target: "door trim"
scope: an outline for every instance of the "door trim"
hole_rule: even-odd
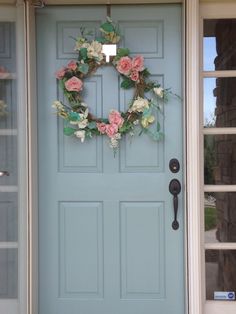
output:
[[[199,24],[199,0],[186,0],[186,88],[186,101],[187,105],[186,116],[186,157],[187,161],[186,168],[187,208],[187,256],[188,278],[188,296],[189,314],[199,314],[204,313],[204,292],[203,243],[201,228],[203,224],[203,218],[200,210],[201,206],[201,198],[203,186],[203,173],[202,143],[200,125],[200,118],[201,110],[199,104],[199,89],[200,85],[199,80]]]
[[[187,162],[186,175],[186,208],[188,208],[186,215],[185,257],[186,271],[186,313],[191,314],[203,314],[203,297],[202,280],[198,280],[202,275],[202,243],[200,226],[202,217],[200,217],[199,210],[201,203],[201,167],[199,134],[200,130],[199,125],[199,110],[199,48],[199,7],[198,0],[186,0],[183,6],[183,12],[185,12],[185,37],[183,42],[187,42],[185,51],[186,59],[186,65],[184,70],[187,84],[183,82],[186,89],[185,96],[187,104],[191,104],[185,113],[185,124],[187,137],[185,143],[185,153]],[[29,185],[30,189],[28,213],[28,246],[29,250],[28,281],[28,309],[27,314],[38,314],[38,290],[37,286],[38,252],[37,224],[38,220],[37,205],[37,170],[35,166],[37,159],[37,136],[36,132],[37,128],[36,122],[37,118],[35,102],[36,98],[36,89],[35,62],[36,58],[35,49],[35,38],[34,34],[35,16],[34,9],[27,0],[25,7],[26,25],[26,35],[25,42],[27,50],[27,62],[28,84],[27,93],[29,113],[29,133],[30,135],[28,144],[29,160]],[[65,5],[68,2],[63,0]]]
[[[28,175],[29,196],[28,203],[28,253],[29,251],[28,262],[28,310],[26,314],[38,314],[38,169],[37,164],[38,166],[37,121],[37,91],[36,68],[36,48],[35,25],[35,8],[29,1],[25,1],[25,29],[26,62],[27,84],[27,97],[28,119],[28,161],[29,159],[28,168],[29,166]]]

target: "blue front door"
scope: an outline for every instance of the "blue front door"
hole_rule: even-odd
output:
[[[75,57],[73,37],[78,37],[81,25],[97,33],[100,24],[106,19],[106,6],[86,6],[66,7],[46,7],[37,12],[37,61],[38,83],[38,133],[39,169],[39,314],[184,314],[184,214],[183,193],[179,194],[178,230],[173,230],[171,225],[174,218],[173,205],[173,197],[169,191],[169,182],[175,177],[182,183],[183,172],[182,159],[182,136],[183,132],[182,101],[172,96],[164,106],[164,113],[160,118],[165,137],[163,141],[155,142],[146,136],[135,137],[130,144],[130,139],[123,140],[119,152],[115,158],[105,138],[98,137],[84,143],[75,138],[63,136],[62,122],[56,118],[51,107],[52,102],[63,97],[54,75],[56,71]],[[180,96],[182,91],[181,58],[181,5],[138,5],[136,6],[112,6],[111,14],[114,21],[118,23],[123,37],[121,46],[129,48],[134,55],[140,54],[145,57],[145,63],[150,71],[152,80],[158,80],[165,88],[169,87]],[[85,100],[97,116],[107,116],[110,109],[116,108],[122,110],[132,96],[132,90],[126,91],[120,89],[120,77],[114,69],[108,66],[99,69],[91,78],[86,81]],[[175,174],[169,170],[169,161],[174,157],[180,161],[180,171]]]

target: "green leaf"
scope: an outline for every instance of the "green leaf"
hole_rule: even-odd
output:
[[[128,88],[134,87],[135,83],[135,82],[128,78],[125,78],[122,82],[121,84],[121,88],[126,89],[130,89]]]
[[[126,133],[130,130],[131,130],[133,126],[131,123],[127,123],[123,125],[119,130],[120,133]]]
[[[88,125],[88,128],[91,129],[97,128],[96,127],[96,123],[94,120],[92,123],[91,121]]]
[[[110,121],[106,118],[101,118],[100,120],[102,121],[100,122],[107,123]]]
[[[153,140],[158,141],[162,140],[164,138],[164,134],[161,132],[153,132],[147,129],[146,129],[148,134]]]
[[[159,132],[161,127],[159,122],[157,122],[157,132]]]
[[[72,136],[70,135],[74,134],[75,131],[77,131],[73,128],[68,127],[64,127],[64,131],[63,129],[65,135],[68,136]]]
[[[69,118],[69,120],[74,121],[79,121],[80,119],[80,115],[76,112],[72,112],[74,111],[71,112],[68,114]]]
[[[79,51],[80,58],[84,60],[88,59],[87,58],[87,48],[81,48]]]
[[[150,76],[150,73],[146,67],[142,72],[141,72],[144,78]]]
[[[84,64],[80,64],[79,67],[79,71],[83,73],[83,74],[87,74],[89,69],[89,65],[85,63]]]
[[[100,37],[96,38],[96,42],[97,40],[99,43],[103,43],[102,44],[107,42],[107,40],[103,37]]]
[[[92,134],[90,130],[87,130],[85,134],[86,138],[92,138]]]
[[[64,80],[59,80],[59,85],[62,90],[63,90],[65,86],[64,86],[66,79],[62,79]]]
[[[106,22],[104,23],[99,27],[102,29],[102,30],[108,33],[114,32],[114,27],[111,23],[107,22]]]
[[[121,57],[126,56],[128,56],[130,52],[131,51],[127,48],[119,48],[117,52],[117,56],[121,58]]]

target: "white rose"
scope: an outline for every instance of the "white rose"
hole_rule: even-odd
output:
[[[155,87],[157,88],[153,88],[154,93],[161,98],[165,97],[164,96],[164,89],[161,87]]]
[[[85,131],[84,130],[81,130],[74,132],[74,135],[79,138],[80,138],[82,143],[84,142],[85,138]]]
[[[91,46],[94,50],[96,53],[101,53],[102,51],[102,44],[100,42],[96,41],[92,41]]]
[[[88,52],[88,57],[90,58],[94,58],[98,60],[99,61],[101,61],[103,59],[102,48],[102,44],[97,41],[92,41],[92,43],[88,46],[90,47],[86,47]]]
[[[86,119],[85,119],[81,121],[78,121],[78,126],[80,129],[84,129],[88,124],[88,120]]]
[[[133,103],[130,109],[129,108],[129,112],[135,111],[139,112],[143,112],[145,108],[149,108],[149,101],[146,99],[139,97],[133,102]]]
[[[87,43],[83,43],[81,47],[82,48],[87,48],[87,50],[90,46],[90,44],[86,42]]]

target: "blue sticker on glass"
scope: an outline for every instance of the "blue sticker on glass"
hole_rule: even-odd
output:
[[[228,295],[229,300],[230,299],[234,299],[235,297],[234,293],[233,292],[229,292]]]

